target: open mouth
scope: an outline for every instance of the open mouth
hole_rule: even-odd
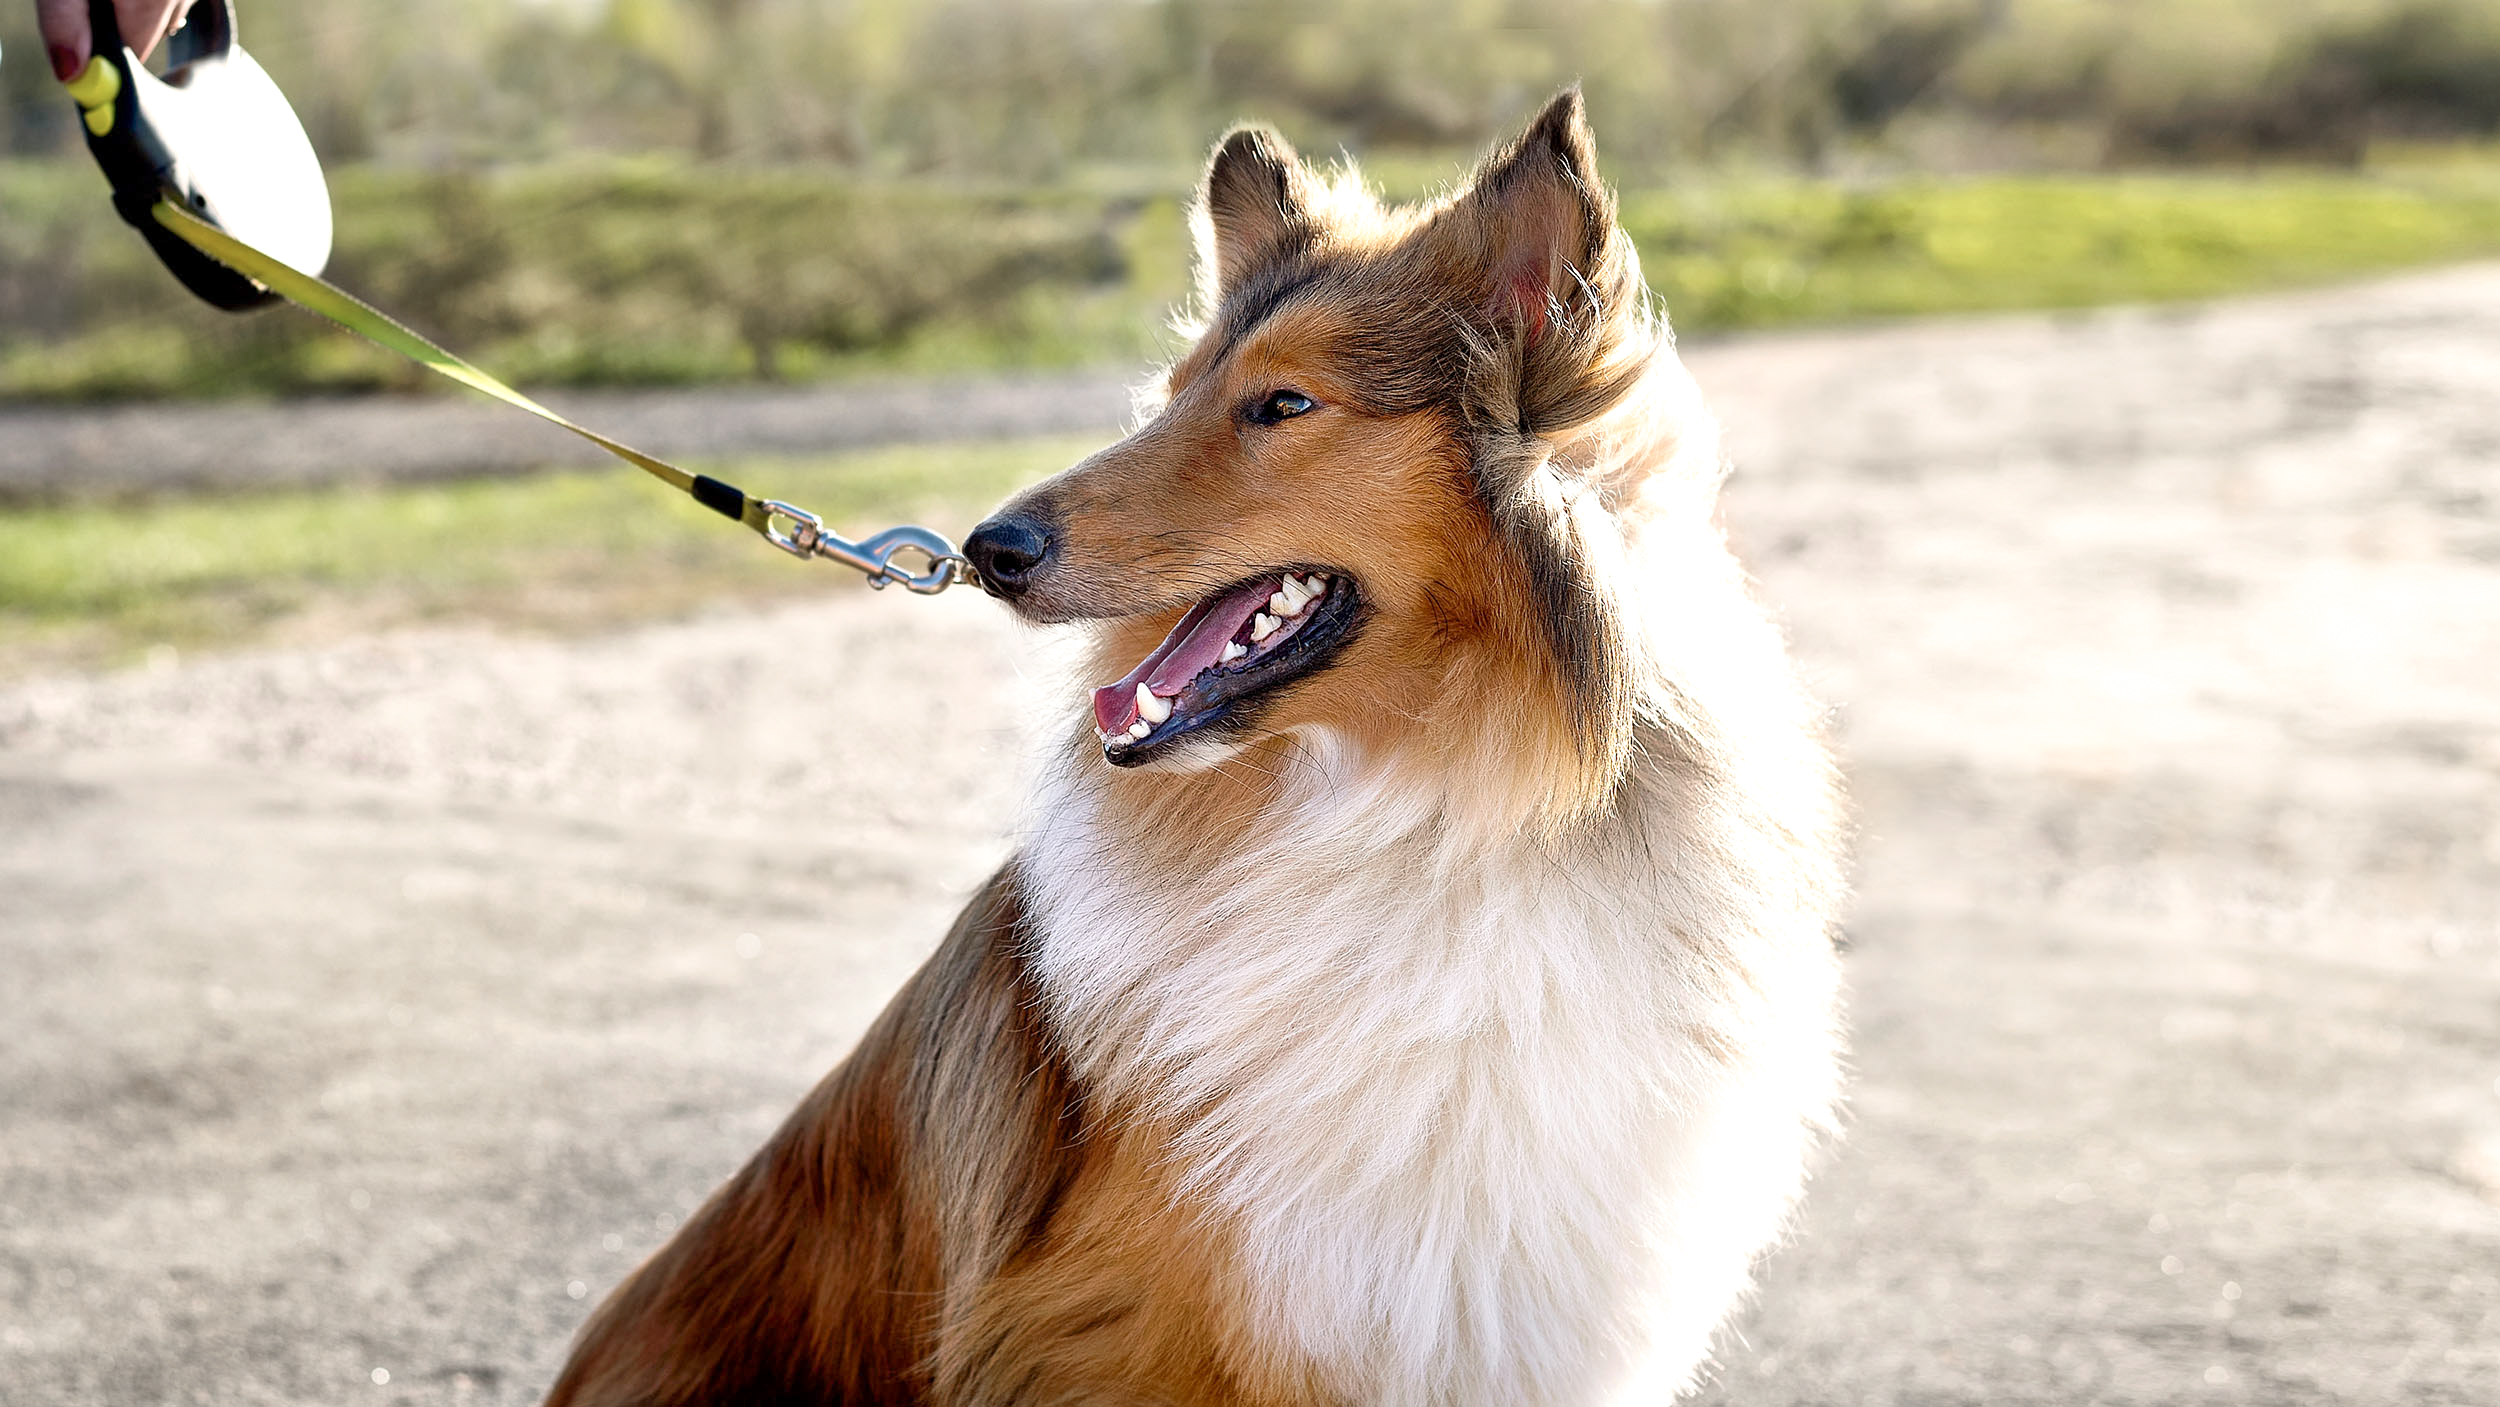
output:
[[[1152,652],[1121,680],[1094,691],[1094,713],[1107,760],[1118,766],[1136,765],[1178,738],[1229,722],[1242,722],[1253,701],[1324,666],[1349,636],[1359,599],[1353,578],[1339,572],[1312,570],[1269,573],[1227,589],[1195,605]]]

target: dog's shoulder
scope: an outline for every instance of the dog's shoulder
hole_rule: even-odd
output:
[[[1148,1126],[1089,1103],[1051,1033],[1025,957],[1031,938],[1013,862],[976,893],[937,951],[896,996],[850,1057],[815,1088],[777,1133],[587,1324],[550,1407],[668,1404],[919,1404],[1042,1399],[1190,1403],[1302,1403],[1305,1393],[1245,1389],[1241,1328],[1227,1318],[1228,1249],[1177,1192],[1161,1141]]]

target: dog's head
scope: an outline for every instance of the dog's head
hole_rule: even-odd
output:
[[[1498,748],[1507,764],[1557,774],[1537,782],[1558,800],[1584,804],[1611,787],[1629,751],[1635,685],[1608,562],[1620,548],[1602,486],[1567,451],[1574,436],[1621,403],[1661,349],[1631,246],[1617,229],[1576,88],[1559,96],[1455,195],[1423,207],[1383,208],[1350,171],[1314,174],[1276,134],[1252,127],[1229,134],[1214,152],[1196,208],[1203,331],[1166,379],[1164,403],[1135,434],[1013,499],[966,543],[988,587],[1034,621],[1105,620],[1093,717],[1109,763],[1208,767],[1266,736],[1324,726],[1355,747]]]

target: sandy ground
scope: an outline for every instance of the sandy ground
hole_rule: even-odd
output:
[[[1735,427],[1744,465],[1727,513],[1839,721],[1862,810],[1861,892],[1850,922],[1858,1071],[1852,1117],[1709,1395],[1723,1404],[2490,1403],[2500,1400],[2500,348],[2500,267],[2202,310],[1969,323],[1720,344],[1693,361]],[[31,683],[0,693],[0,1400],[13,1404],[529,1402],[585,1312],[829,1067],[1010,837],[1028,718],[1057,707],[1042,639],[1012,632],[988,602],[837,593],[797,606],[564,641],[442,630]]]

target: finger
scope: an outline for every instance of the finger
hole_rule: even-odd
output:
[[[56,79],[66,83],[84,69],[90,55],[91,33],[85,0],[36,0],[39,26]]]

